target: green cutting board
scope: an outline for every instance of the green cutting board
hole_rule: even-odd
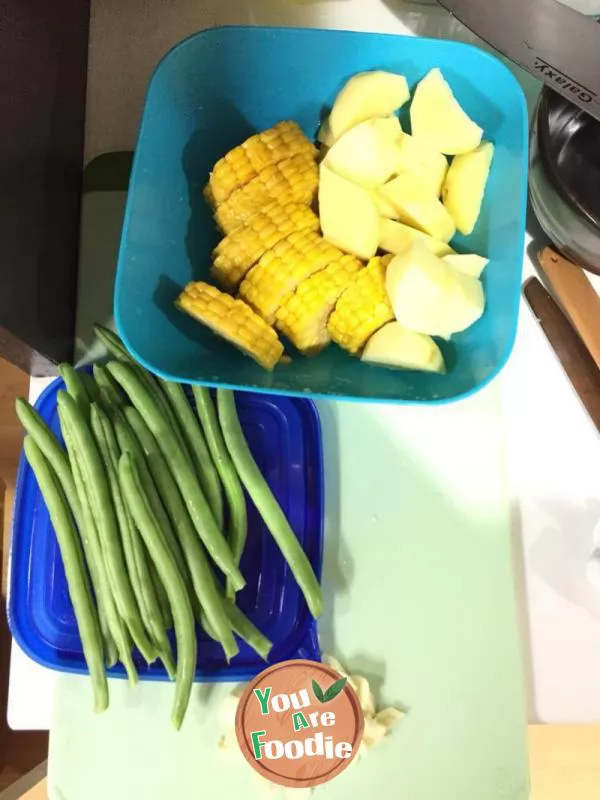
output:
[[[324,446],[326,497],[324,575],[325,611],[319,625],[322,646],[352,671],[367,675],[381,704],[400,704],[409,710],[404,720],[383,743],[329,785],[318,788],[317,797],[344,800],[372,797],[382,800],[523,800],[529,795],[522,678],[512,572],[510,524],[498,386],[494,384],[471,399],[453,405],[429,408],[319,402]],[[95,717],[87,679],[63,675],[58,682],[50,742],[49,791],[51,800],[160,800],[193,797],[253,800],[265,797],[265,791],[243,759],[216,748],[222,730],[218,707],[232,685],[195,685],[189,716],[181,733],[172,732],[169,721],[173,687],[166,684],[143,684],[132,690],[120,681],[111,681],[110,710]],[[112,200],[121,209],[125,194],[103,190],[85,195],[81,287],[97,283],[99,271],[112,269],[117,235],[107,235],[107,218],[119,225],[120,213],[107,214]],[[80,343],[89,344],[89,322],[110,316],[110,308],[82,308],[80,298]],[[103,293],[83,292],[88,300]],[[93,275],[84,272],[91,262]]]
[[[325,611],[320,627],[323,649],[337,655],[350,670],[368,675],[382,704],[400,703],[410,711],[391,736],[346,773],[316,791],[324,798],[365,798],[368,793],[383,800],[459,800],[526,799],[528,792],[522,683],[511,569],[511,547],[496,391],[492,389],[460,406],[429,410],[320,403],[326,468]],[[196,686],[188,719],[179,735],[170,730],[171,685],[146,684],[132,690],[120,682],[111,682],[111,709],[101,717],[93,715],[87,680],[65,676],[59,681],[50,744],[49,786],[51,800],[126,800],[134,792],[145,800],[176,798],[262,798],[265,793],[244,761],[217,749],[220,733],[219,704],[231,686]]]

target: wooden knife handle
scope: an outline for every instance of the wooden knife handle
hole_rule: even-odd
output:
[[[532,277],[524,284],[523,291],[526,299],[537,318],[548,340],[552,346],[575,390],[593,422],[600,432],[600,372],[590,354],[566,316],[553,298],[537,278]]]
[[[600,298],[582,269],[559,254],[550,247],[546,247],[538,255],[539,265],[557,299],[589,351],[596,364],[600,369]]]

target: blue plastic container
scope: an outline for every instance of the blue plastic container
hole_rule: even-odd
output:
[[[171,50],[158,65],[149,86],[134,163],[121,244],[115,292],[115,318],[119,332],[134,356],[151,370],[169,379],[261,391],[382,401],[432,403],[459,398],[477,390],[498,373],[510,355],[516,331],[524,244],[528,146],[526,101],[517,80],[500,61],[480,49],[460,43],[402,36],[322,30],[241,27],[211,29],[194,35]],[[486,313],[473,327],[443,344],[449,375],[396,371],[364,364],[332,345],[316,358],[296,357],[269,373],[174,307],[174,299],[188,281],[208,278],[211,250],[220,238],[202,192],[213,162],[246,137],[285,118],[295,119],[312,138],[322,115],[348,77],[362,70],[383,69],[405,74],[412,87],[435,66],[440,67],[463,107],[484,129],[485,138],[494,142],[496,151],[480,220],[472,236],[455,238],[458,249],[486,255],[490,260],[483,277],[487,299]]]
[[[12,634],[23,650],[39,664],[65,672],[88,673],[68,592],[58,544],[34,475],[22,454],[17,477],[9,574],[8,619]],[[308,400],[243,393],[236,397],[240,419],[254,457],[298,536],[317,575],[321,575],[323,533],[323,478],[320,424],[315,406]],[[269,663],[296,658],[320,660],[316,624],[284,559],[253,505],[248,502],[248,542],[240,565],[248,584],[237,596],[238,604],[273,643]],[[245,681],[264,669],[267,665],[247,644],[240,642],[240,653],[227,665],[221,647],[199,630],[196,681]],[[55,433],[60,434],[55,395],[65,386],[61,380],[55,380],[39,398],[36,407]],[[142,680],[168,680],[163,665],[157,662],[149,667],[137,652],[134,659]],[[121,664],[107,671],[111,677],[126,677]]]

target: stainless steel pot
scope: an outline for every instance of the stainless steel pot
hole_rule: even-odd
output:
[[[570,260],[600,275],[600,123],[548,88],[543,88],[537,107],[531,132],[530,153],[530,193],[533,209],[543,229],[559,250]]]

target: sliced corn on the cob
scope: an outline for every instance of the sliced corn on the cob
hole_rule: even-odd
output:
[[[315,197],[318,184],[318,168],[314,159],[307,155],[299,154],[267,167],[246,184],[235,190],[225,202],[217,207],[215,218],[220,228],[227,234],[244,224],[246,220],[274,200],[278,200],[282,203],[293,202],[310,205]]]
[[[342,256],[341,251],[312,230],[292,232],[263,255],[256,266],[252,268],[240,286],[240,295],[259,314],[270,324],[274,322],[277,310],[286,303],[300,283]]]
[[[275,331],[243,301],[236,299],[214,287],[203,282],[192,282],[187,285],[175,303],[179,308],[192,316],[250,356],[266,369],[271,370],[278,362],[283,352],[283,347]]]
[[[287,120],[279,123],[272,128],[254,135],[228,153],[215,164],[205,194],[206,199],[215,207],[226,200],[236,188],[246,184],[268,166],[279,162],[296,154],[302,154],[314,159],[318,152],[295,122]]]
[[[327,328],[328,319],[338,299],[347,287],[353,276],[365,266],[352,255],[344,255],[324,269],[302,282],[287,303],[278,310],[276,316],[276,327],[287,336],[297,349],[308,355],[314,355],[328,345],[330,338]]]
[[[354,354],[360,351],[370,336],[386,323],[394,319],[392,307],[385,286],[385,274],[392,255],[371,258],[365,269],[354,275],[347,289],[342,293],[328,322],[328,331],[332,340],[345,349]]]
[[[207,184],[204,188],[203,192],[203,196],[208,205],[215,209],[216,203],[214,197],[210,184]]]
[[[252,266],[258,261],[261,256],[291,232],[297,230],[306,230],[319,231],[319,219],[307,206],[299,203],[282,203],[274,201],[248,219],[247,224],[239,228],[223,239],[213,251],[213,262],[211,273],[216,280],[227,289],[234,289]]]

